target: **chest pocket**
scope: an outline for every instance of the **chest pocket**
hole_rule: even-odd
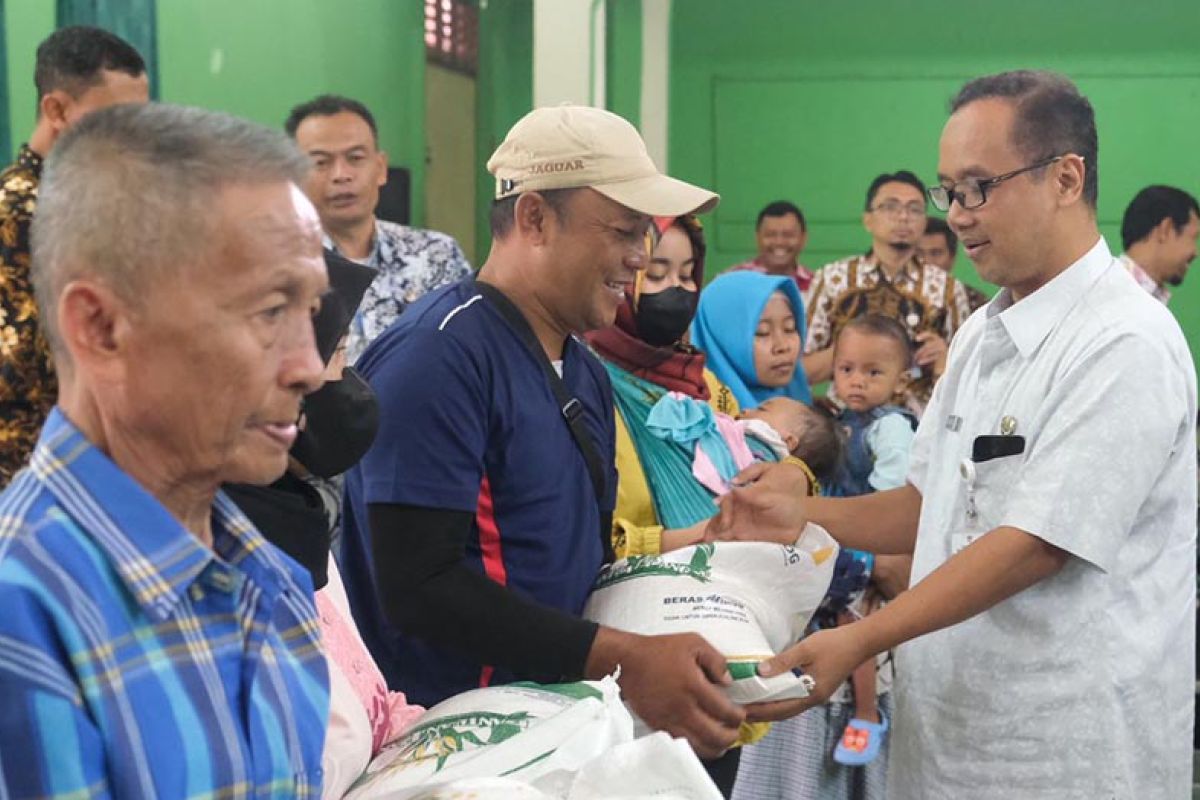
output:
[[[969,528],[981,533],[989,531],[1000,525],[1005,515],[1011,493],[1019,478],[1025,455],[1023,453],[994,458],[981,463],[974,463],[974,489],[968,488],[966,515]]]

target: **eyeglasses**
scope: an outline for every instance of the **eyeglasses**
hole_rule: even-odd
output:
[[[914,203],[903,204],[895,200],[889,200],[871,208],[870,211],[881,212],[888,216],[898,218],[904,215],[915,217],[925,215],[925,205]]]
[[[936,209],[943,212],[949,211],[952,202],[957,201],[961,208],[969,210],[982,206],[987,201],[987,190],[1018,175],[1048,166],[1065,157],[1060,155],[1051,157],[1025,167],[987,179],[967,179],[949,186],[934,186],[927,189],[928,196]]]

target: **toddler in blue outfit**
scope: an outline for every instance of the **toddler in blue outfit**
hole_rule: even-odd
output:
[[[828,494],[838,496],[852,496],[904,486],[916,421],[907,411],[895,404],[910,379],[911,344],[904,328],[892,318],[872,314],[854,318],[841,329],[834,346],[833,379],[835,394],[842,405],[837,417],[845,435],[843,457]],[[853,766],[871,762],[882,749],[889,723],[877,705],[876,663],[873,659],[857,667],[851,678],[855,710],[834,752],[835,761]],[[874,565],[873,554],[846,549],[839,563],[839,572],[816,623],[828,627],[867,614],[875,604],[867,588]]]

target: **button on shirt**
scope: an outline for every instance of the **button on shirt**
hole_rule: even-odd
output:
[[[1013,305],[1007,289],[959,331],[951,348],[950,361],[914,442],[909,479],[923,496],[912,578],[917,583],[977,536],[1005,525],[1021,529],[1071,554],[1062,571],[965,622],[907,643],[897,650],[896,723],[891,745],[889,794],[893,798],[1174,798],[1187,796],[1191,786],[1196,552],[1195,375],[1191,357],[1176,321],[1119,266],[1101,239],[1084,257],[1043,287]],[[969,462],[975,437],[1003,433],[1025,437],[1024,452],[977,463]]]
[[[213,550],[206,548],[158,502],[98,450],[56,409],[50,415],[31,463],[0,497],[0,780],[0,796],[163,798],[202,797],[319,797],[321,756],[328,711],[328,683],[308,574],[265,541],[229,499],[218,493],[213,509]]]

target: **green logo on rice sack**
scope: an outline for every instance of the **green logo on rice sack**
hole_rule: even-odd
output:
[[[630,580],[648,576],[665,577],[689,577],[701,583],[709,583],[712,579],[712,570],[710,562],[715,549],[712,543],[696,545],[691,560],[687,563],[669,561],[658,555],[642,556],[633,556],[614,564],[603,571],[597,581],[594,590],[600,590]]]
[[[395,745],[400,751],[393,767],[399,770],[433,759],[437,760],[434,772],[440,771],[451,756],[474,749],[496,745],[522,732],[539,720],[526,712],[518,712],[507,714],[479,711],[442,718],[413,728]]]

